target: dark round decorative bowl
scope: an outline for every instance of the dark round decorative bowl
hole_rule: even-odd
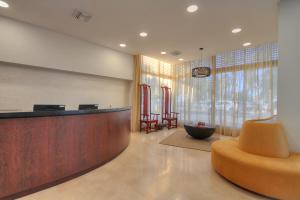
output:
[[[206,126],[200,127],[188,125],[184,125],[184,127],[187,133],[191,136],[196,139],[205,139],[209,137],[215,132],[215,128],[213,127]]]

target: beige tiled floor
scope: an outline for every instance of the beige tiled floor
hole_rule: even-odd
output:
[[[234,185],[225,180],[213,171],[210,162],[210,153],[201,151],[174,147],[159,144],[160,141],[175,130],[174,129],[169,131],[165,130],[160,132],[145,134],[132,133],[130,146],[117,158],[103,166],[89,173],[75,179],[31,195],[21,198],[25,200],[113,200],[199,200],[203,199],[230,200],[236,199],[240,200],[261,199],[265,198],[249,192]]]

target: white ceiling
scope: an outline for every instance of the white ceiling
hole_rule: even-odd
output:
[[[243,43],[249,41],[256,45],[267,42],[277,41],[277,9],[278,0],[7,0],[10,5],[9,9],[0,8],[0,15],[6,16],[44,27],[63,33],[118,50],[132,54],[141,54],[149,56],[172,63],[177,63],[179,57],[182,57],[186,60],[191,60],[200,57],[198,47],[205,47],[205,56],[233,49],[242,48]],[[74,20],[71,15],[74,9],[84,10],[93,16],[91,20],[87,23]],[[159,55],[162,50],[169,52],[175,50],[183,52],[182,56],[177,57],[170,55]],[[200,7],[197,13],[186,13],[186,7],[191,4],[196,4]],[[243,31],[240,34],[234,35],[230,31],[236,27],[242,27]],[[138,33],[144,30],[149,34],[147,38],[139,38]],[[119,47],[119,43],[126,43],[128,47],[124,48]]]

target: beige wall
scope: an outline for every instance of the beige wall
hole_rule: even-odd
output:
[[[26,66],[0,62],[0,110],[9,110],[28,111],[32,110],[32,105],[36,103],[47,104],[66,104],[68,109],[77,109],[79,103],[98,103],[102,107],[109,107],[110,103],[114,107],[129,106],[129,93],[131,81],[97,76],[66,72]]]
[[[300,0],[281,0],[280,3],[279,28],[279,48],[280,52],[279,71],[278,101],[278,108],[279,118],[284,124],[288,134],[288,137],[291,150],[300,152]]]
[[[0,16],[0,61],[15,63],[45,68],[57,69],[103,76],[131,80],[133,79],[133,56],[128,54],[117,51],[97,45],[62,34],[58,33],[42,28],[25,23]]]
[[[133,56],[128,54],[117,51],[97,45],[62,34],[51,31],[43,28],[0,16],[0,112],[11,111],[32,111],[32,104],[66,104],[68,109],[77,109],[79,104],[85,104],[94,103],[99,104],[101,108],[114,107],[121,107],[130,105],[130,85],[133,78]]]

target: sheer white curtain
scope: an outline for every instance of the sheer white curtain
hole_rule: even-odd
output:
[[[161,103],[162,99],[161,94],[161,86],[167,86],[172,88],[173,76],[173,72],[171,64],[159,61],[159,60],[145,56],[141,56],[141,78],[140,83],[142,83],[150,85],[151,89],[151,111],[154,113],[161,114],[161,107],[162,107]]]
[[[276,114],[277,110],[277,79],[278,57],[278,49],[276,44],[267,44],[254,48],[250,48],[223,53],[216,56],[216,106],[215,104],[216,112],[216,124],[219,125],[219,130],[221,134],[237,136],[239,132],[239,129],[244,121],[248,119],[266,118]]]
[[[200,60],[182,63],[174,66],[174,79],[173,83],[175,96],[174,103],[175,110],[180,113],[179,119],[181,123],[203,121],[210,124],[216,124],[221,134],[235,136],[239,134],[239,129],[244,121],[248,119],[263,118],[277,114],[277,79],[278,57],[278,49],[277,44],[267,44],[257,47],[238,50],[218,54],[209,60],[204,60],[202,64]],[[212,76],[205,78],[192,78],[191,73],[192,68],[199,66],[210,66],[212,69]]]
[[[212,123],[212,99],[213,87],[212,76],[205,78],[192,78],[191,72],[193,68],[200,66],[211,66],[211,60],[197,60],[195,61],[187,62],[183,64],[179,64],[174,66],[174,80],[173,84],[174,88],[174,105],[176,112],[180,112],[179,119],[180,124],[201,121],[208,123]]]

